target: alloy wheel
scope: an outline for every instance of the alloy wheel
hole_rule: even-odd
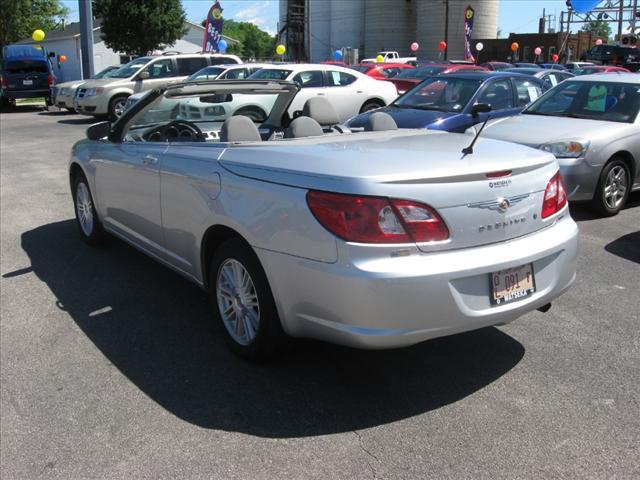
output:
[[[628,184],[627,172],[624,167],[616,164],[609,172],[606,179],[603,191],[603,198],[606,205],[611,209],[617,209],[623,201],[627,192]]]
[[[235,342],[244,346],[250,344],[257,336],[260,323],[260,307],[257,292],[253,281],[247,269],[238,261],[234,259],[227,259],[219,267],[216,282],[216,293],[218,309],[226,329]]]
[[[90,194],[88,188],[85,183],[81,182],[77,185],[76,196],[76,207],[78,219],[83,233],[88,237],[92,234],[94,227],[93,207]]]

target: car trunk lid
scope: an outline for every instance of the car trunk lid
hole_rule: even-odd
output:
[[[524,147],[481,138],[477,143],[473,155],[462,155],[461,151],[473,138],[467,135],[405,130],[401,132],[379,132],[265,143],[258,148],[247,146],[226,149],[220,160],[225,168],[238,175],[307,189],[349,194],[380,196],[418,201],[435,208],[447,224],[451,239],[437,244],[418,245],[425,251],[460,248],[502,241],[528,234],[544,227],[546,223],[540,217],[543,195],[548,182],[558,170],[557,162],[552,155]]]

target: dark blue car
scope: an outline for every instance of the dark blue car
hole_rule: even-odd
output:
[[[392,116],[399,128],[425,128],[462,133],[468,128],[485,120],[489,114],[493,118],[517,115],[526,106],[548,89],[541,80],[532,76],[515,73],[489,72],[474,72],[470,73],[450,74],[427,78],[386,107],[375,110],[385,112]],[[357,129],[363,127],[371,111],[352,118],[347,124],[348,128]],[[491,112],[472,114],[472,106],[478,103],[485,103],[491,105]]]

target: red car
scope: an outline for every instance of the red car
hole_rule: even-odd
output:
[[[630,70],[623,67],[604,65],[592,65],[588,66],[585,66],[572,72],[576,75],[583,75],[599,73],[606,73],[621,72],[630,73]]]
[[[393,78],[387,80],[394,83],[399,94],[401,95],[426,78],[441,74],[447,74],[451,73],[487,71],[487,69],[473,64],[431,64],[405,71]]]
[[[379,80],[386,80],[395,77],[399,74],[407,70],[415,69],[415,67],[411,65],[402,63],[367,63],[363,64],[355,65],[348,67]]]

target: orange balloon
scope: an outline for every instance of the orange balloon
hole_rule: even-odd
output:
[[[66,62],[67,58],[65,55],[60,55],[59,60],[62,63]]]
[[[519,44],[517,42],[513,42],[511,45],[511,49],[514,53],[515,52],[519,49]]]

